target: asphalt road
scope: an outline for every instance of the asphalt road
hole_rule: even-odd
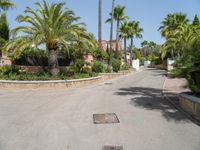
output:
[[[129,75],[120,79],[108,81],[105,83],[75,89],[55,90],[0,90],[0,150],[102,150],[103,145],[123,146],[124,150],[200,150],[200,127],[190,121],[180,112],[163,99],[161,93],[164,80],[163,71],[157,70],[147,70]],[[118,124],[93,124],[93,114],[101,113],[116,113],[120,121]]]

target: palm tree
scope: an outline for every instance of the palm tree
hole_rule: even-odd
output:
[[[136,38],[142,38],[142,34],[141,34],[143,31],[143,29],[139,27],[139,22],[132,21],[128,23],[128,24],[130,28],[128,38],[132,39],[131,40],[130,53],[130,64],[132,67],[133,50],[132,52],[133,48],[133,39]]]
[[[27,15],[21,15],[16,18],[20,23],[22,22],[28,24],[27,26],[22,26],[18,27],[13,30],[14,33],[21,33],[16,38],[12,40],[5,46],[5,50],[8,52],[12,51],[15,57],[19,56],[22,51],[31,46],[40,46],[38,45],[46,46],[48,53],[48,62],[49,70],[52,75],[57,75],[59,72],[58,56],[58,52],[62,46],[63,47],[68,48],[70,43],[78,43],[82,38],[87,39],[87,35],[84,28],[83,24],[76,24],[73,22],[78,21],[79,17],[75,17],[74,12],[64,7],[65,3],[56,3],[51,5],[47,4],[45,0],[43,0],[43,5],[38,2],[34,3],[38,7],[37,11],[36,11],[29,7],[26,8],[25,13]]]
[[[14,7],[14,5],[11,0],[0,0],[0,12],[3,10],[4,11],[9,9],[10,8]]]
[[[125,63],[127,63],[127,52],[126,48],[127,44],[126,44],[128,36],[129,38],[130,31],[130,27],[128,22],[124,22],[121,26],[119,32],[120,30],[120,37],[124,39],[124,51],[125,59]]]
[[[179,58],[180,58],[181,54],[182,53],[184,49],[189,48],[187,47],[194,44],[192,44],[196,39],[197,36],[198,38],[198,33],[196,33],[192,26],[179,26],[168,39],[163,46],[162,53],[162,57],[164,58],[170,51],[170,49],[176,50],[174,51],[173,52],[173,57],[176,56]]]
[[[189,18],[188,20],[186,14],[180,13],[175,13],[173,14],[168,14],[167,16],[162,23],[162,26],[158,29],[161,31],[161,35],[166,38],[166,43],[170,37],[171,38],[178,28],[183,27],[188,25],[189,21]],[[170,46],[169,45],[170,44],[164,44],[163,49],[164,55],[162,56],[167,56],[167,52],[168,54],[169,52],[174,59],[174,53],[176,53],[174,47],[175,46]],[[167,46],[165,45],[167,45],[169,46]]]
[[[98,42],[101,48],[102,34],[102,0],[99,0],[99,4],[98,15]]]
[[[117,23],[116,36],[116,56],[118,59],[119,45],[118,47],[119,39],[119,28],[121,23],[128,20],[129,17],[125,16],[125,6],[124,6],[119,5],[115,7],[114,10],[114,19]],[[111,18],[109,18],[106,22],[106,23],[111,21]]]
[[[113,28],[114,14],[115,0],[112,0],[112,9],[111,22],[110,35],[110,50],[109,63],[110,68],[112,65],[112,50],[113,36]]]
[[[176,13],[172,14],[168,14],[167,16],[161,24],[163,25],[158,29],[161,31],[161,35],[166,38],[168,38],[174,31],[175,30],[179,27],[177,26],[183,26],[188,24],[189,23],[189,19],[188,21],[186,14],[180,13]]]

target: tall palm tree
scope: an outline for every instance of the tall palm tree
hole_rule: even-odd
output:
[[[136,38],[142,38],[142,34],[143,30],[141,27],[140,29],[139,22],[133,21],[129,22],[128,24],[130,28],[128,38],[132,39],[131,40],[130,53],[130,65],[132,65],[133,51],[132,52],[133,48],[133,39]]]
[[[0,0],[0,12],[3,10],[8,10],[10,8],[14,7],[14,5],[11,0]]]
[[[114,18],[114,14],[115,0],[112,0],[112,8],[111,21],[110,34],[110,50],[109,63],[110,68],[112,65],[112,50],[113,36],[113,26]]]
[[[127,42],[127,38],[129,37],[130,31],[130,27],[128,22],[124,22],[121,26],[119,32],[120,30],[120,37],[124,39],[124,51],[125,59],[125,63],[127,63],[127,48],[126,50]]]
[[[161,35],[166,38],[166,43],[170,37],[175,33],[178,28],[182,26],[183,27],[188,25],[189,21],[189,19],[187,19],[187,15],[182,13],[176,13],[172,14],[168,14],[167,16],[162,23],[162,26],[158,29],[161,31]],[[167,49],[166,50],[166,46],[164,46],[163,51],[165,51],[167,57],[167,53],[170,53],[172,58],[174,58],[174,53],[176,53],[174,47],[172,46],[169,47],[168,43]],[[164,45],[166,45],[165,43]]]
[[[179,27],[177,26],[183,26],[188,24],[189,23],[189,19],[188,21],[186,14],[180,13],[176,13],[172,14],[168,14],[167,16],[161,24],[163,25],[157,30],[160,30],[161,31],[161,35],[166,38],[168,38],[174,31],[175,30]]]
[[[128,20],[130,18],[127,16],[125,16],[125,6],[123,6],[119,5],[115,7],[114,10],[114,19],[117,23],[116,36],[116,56],[118,59],[119,45],[118,47],[119,39],[119,28],[121,23],[123,23],[123,22]],[[111,18],[109,18],[106,22],[106,23],[111,21]]]
[[[99,0],[99,4],[98,13],[98,42],[101,48],[102,34],[102,0]]]
[[[37,46],[41,45],[46,46],[48,53],[48,60],[49,70],[52,75],[57,75],[59,72],[58,56],[58,52],[62,46],[66,48],[69,46],[69,43],[77,43],[82,38],[86,39],[87,37],[83,24],[76,24],[73,22],[78,21],[79,18],[75,16],[74,12],[73,12],[68,9],[64,7],[65,3],[61,3],[47,4],[45,0],[43,0],[43,5],[38,2],[35,3],[36,7],[38,7],[37,11],[36,11],[29,7],[26,8],[25,13],[27,15],[21,15],[16,18],[20,23],[22,22],[28,24],[27,26],[22,26],[18,27],[13,30],[14,33],[23,33],[18,35],[15,39],[10,41],[5,47],[5,51],[10,52],[11,49],[16,58],[22,51],[31,46]]]

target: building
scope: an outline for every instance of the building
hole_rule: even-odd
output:
[[[102,40],[100,44],[100,45],[102,49],[102,50],[106,51],[109,50],[110,46],[110,41]],[[116,50],[116,40],[113,40],[112,43],[112,48],[115,52]],[[122,41],[119,41],[118,44],[118,50],[121,51],[122,49]]]

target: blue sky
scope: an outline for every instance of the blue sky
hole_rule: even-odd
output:
[[[163,43],[163,40],[160,35],[160,34],[157,30],[159,27],[161,22],[165,16],[169,13],[178,12],[182,12],[186,13],[189,19],[193,19],[195,14],[200,15],[200,0],[116,0],[116,4],[118,4],[126,6],[126,14],[132,20],[140,21],[141,26],[144,30],[143,35],[143,39],[141,40],[135,40],[135,45],[139,47],[141,42],[142,40],[146,40],[153,41],[159,44]],[[78,17],[79,15],[82,19],[80,20],[87,24],[87,30],[92,33],[97,37],[98,13],[98,0],[46,0],[49,2],[66,2],[66,6],[75,12]],[[17,6],[17,8],[9,11],[8,14],[8,18],[11,29],[15,27],[19,24],[15,20],[18,14],[22,14],[26,6],[30,6],[34,8],[34,2],[43,0],[12,0]],[[109,40],[109,33],[110,25],[104,23],[107,18],[110,11],[111,7],[112,0],[103,0],[103,39]]]

